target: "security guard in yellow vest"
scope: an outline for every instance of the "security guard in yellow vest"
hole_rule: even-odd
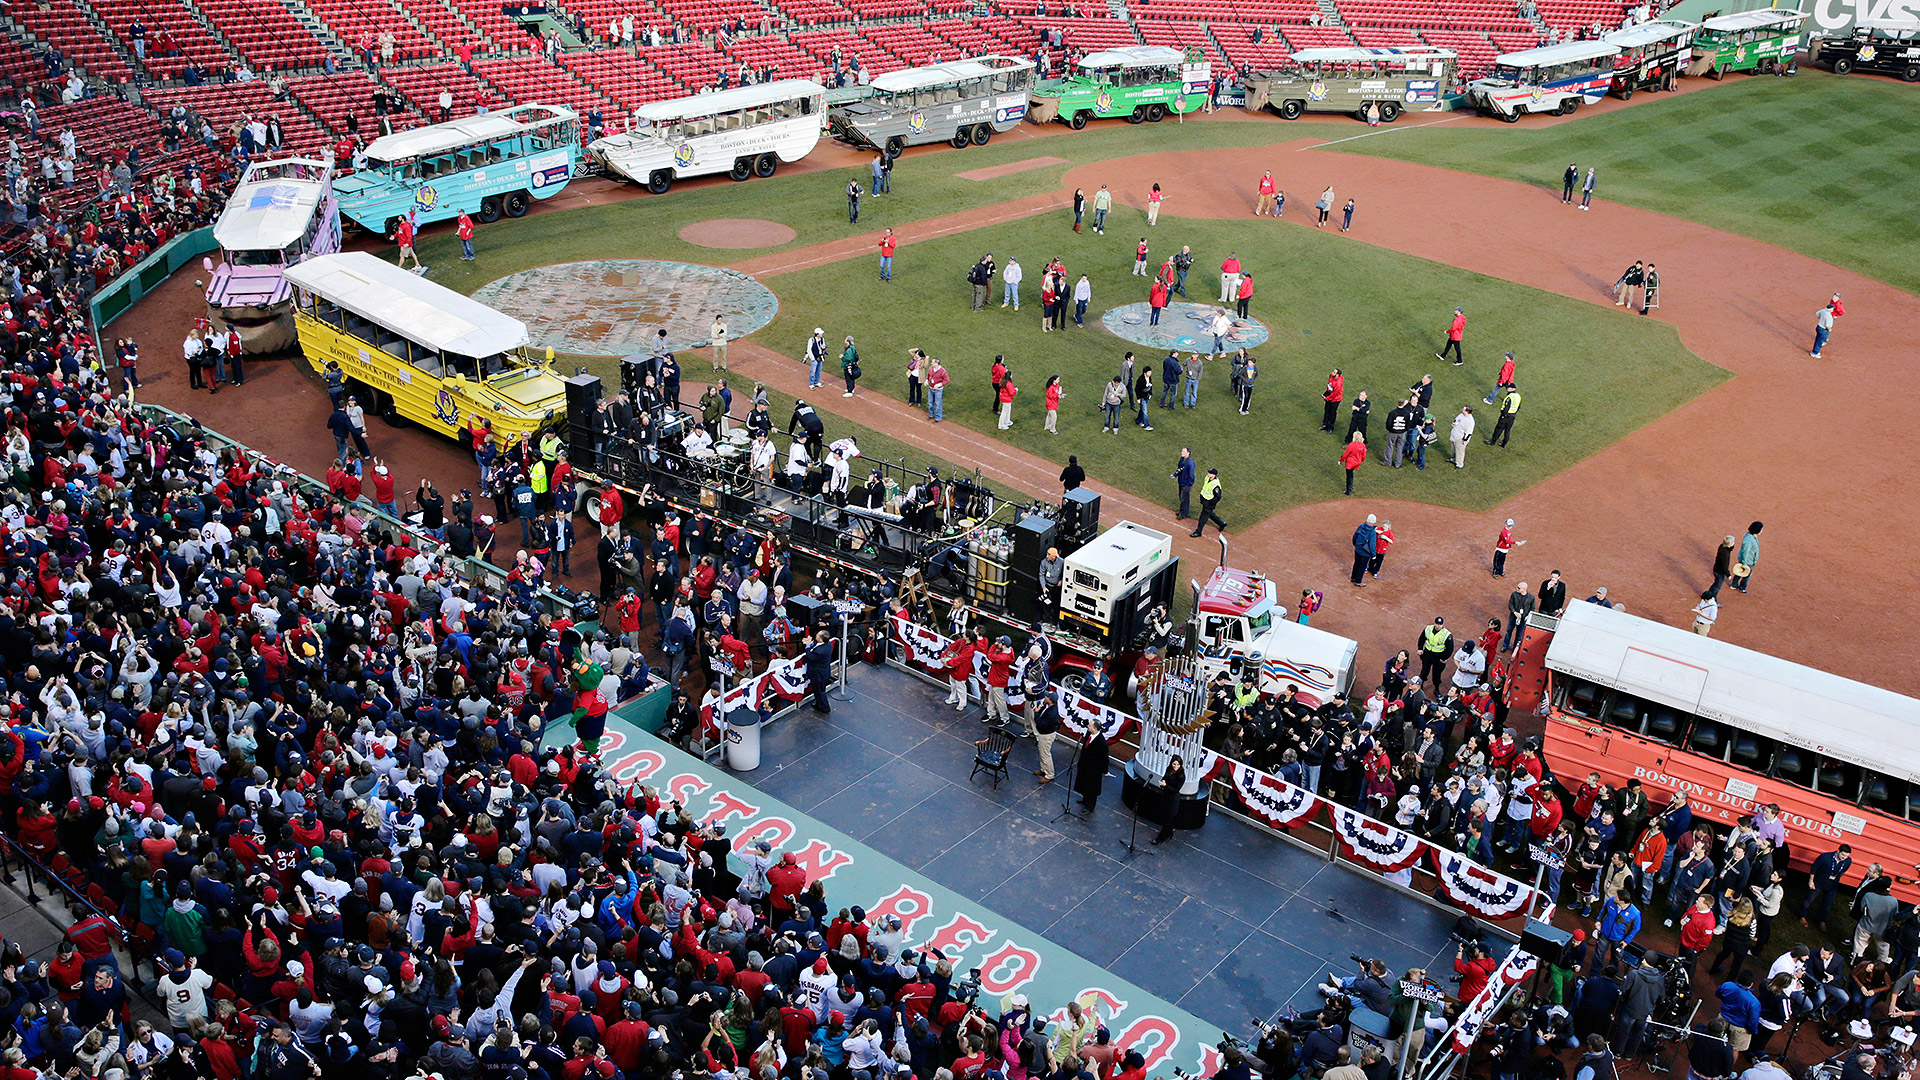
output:
[[[1200,537],[1208,521],[1211,520],[1219,531],[1224,531],[1225,523],[1217,514],[1217,507],[1222,497],[1222,488],[1217,468],[1209,468],[1200,487],[1201,507],[1196,523],[1196,527],[1190,535],[1194,537]]]
[[[1444,619],[1437,615],[1432,623],[1422,630],[1419,642],[1421,666],[1420,681],[1432,681],[1432,694],[1436,697],[1440,695],[1446,665],[1453,651],[1453,635],[1444,625]]]
[[[538,444],[538,453],[550,476],[562,447],[561,439],[555,431],[549,430],[541,438]]]
[[[544,513],[550,507],[549,465],[542,457],[535,460],[529,472],[528,482],[534,494],[537,511]]]
[[[1500,412],[1492,432],[1485,442],[1489,445],[1506,446],[1514,420],[1521,405],[1522,395],[1516,386],[1510,386],[1500,403]]]

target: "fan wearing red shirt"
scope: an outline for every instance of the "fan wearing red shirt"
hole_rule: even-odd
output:
[[[890,282],[892,275],[892,261],[897,245],[892,229],[888,227],[878,242],[880,258],[879,278],[883,281]]]

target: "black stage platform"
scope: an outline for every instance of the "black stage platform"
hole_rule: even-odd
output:
[[[1062,814],[1073,747],[1056,742],[1056,782],[1038,785],[1033,741],[1018,742],[1010,780],[994,791],[985,777],[969,783],[975,741],[984,729],[977,704],[964,717],[942,703],[945,690],[899,670],[860,665],[850,675],[850,700],[834,700],[830,718],[804,709],[763,729],[763,766],[741,779],[951,889],[1042,934],[1053,942],[1228,1031],[1244,1032],[1250,1017],[1269,1018],[1288,1007],[1318,1006],[1313,987],[1329,969],[1352,974],[1351,954],[1383,957],[1396,973],[1417,963],[1429,965],[1437,982],[1452,972],[1448,932],[1458,916],[1400,893],[1357,871],[1319,857],[1225,813],[1213,812],[1203,829],[1150,848],[1154,826],[1142,821],[1136,857],[1125,850],[1132,819],[1120,802],[1120,764],[1112,766],[1097,814]]]

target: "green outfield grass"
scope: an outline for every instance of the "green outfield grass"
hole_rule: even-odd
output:
[[[1871,276],[1910,292],[1920,292],[1920,216],[1914,209],[1920,194],[1920,100],[1914,88],[1892,79],[1804,70],[1796,78],[1730,77],[1726,85],[1677,97],[1642,96],[1633,107],[1536,130],[1411,128],[1338,145],[1337,150],[1469,170],[1558,190],[1566,163],[1599,168],[1597,192],[1602,198],[1643,207],[1777,244]]]
[[[421,238],[418,248],[435,281],[467,294],[497,277],[535,266],[586,259],[641,258],[720,264],[959,212],[993,206],[1061,188],[1068,169],[1089,162],[1178,149],[1238,148],[1296,139],[1304,133],[1299,125],[1252,123],[1198,123],[1179,125],[1170,120],[1157,125],[1097,124],[1082,132],[1041,140],[1000,141],[959,152],[910,153],[895,166],[891,195],[863,197],[859,225],[848,225],[844,191],[851,177],[867,188],[871,171],[862,167],[733,183],[724,180],[699,187],[677,186],[666,194],[479,226],[476,232],[477,263],[462,263],[452,228],[439,227]],[[717,217],[758,218],[784,223],[797,231],[794,241],[762,249],[731,251],[689,245],[677,233],[686,224]],[[1039,157],[1065,158],[1065,162],[986,181],[961,180],[955,174]],[[397,251],[389,245],[380,253],[391,260]]]
[[[843,335],[854,334],[862,355],[864,391],[904,396],[906,349],[917,346],[946,361],[956,379],[947,396],[947,419],[1062,463],[1071,452],[1098,478],[1153,500],[1172,495],[1168,476],[1180,446],[1191,445],[1202,466],[1220,465],[1232,494],[1223,516],[1249,523],[1285,507],[1340,495],[1343,478],[1334,437],[1319,432],[1320,393],[1331,366],[1346,371],[1349,399],[1365,388],[1375,402],[1371,445],[1378,447],[1386,413],[1422,373],[1434,373],[1441,434],[1464,403],[1492,428],[1482,403],[1503,350],[1516,351],[1525,405],[1509,449],[1475,448],[1463,473],[1429,455],[1428,470],[1369,468],[1358,479],[1357,492],[1481,510],[1602,448],[1723,379],[1725,373],[1685,350],[1670,326],[1298,227],[1167,218],[1152,232],[1153,262],[1185,242],[1197,253],[1188,292],[1197,300],[1218,298],[1218,263],[1232,246],[1257,281],[1252,314],[1273,326],[1273,339],[1253,353],[1263,366],[1251,416],[1229,406],[1227,364],[1209,364],[1198,410],[1154,408],[1151,434],[1128,423],[1119,437],[1101,435],[1097,393],[1130,347],[1152,364],[1157,386],[1160,357],[1098,329],[1095,317],[1110,307],[1145,297],[1147,280],[1130,275],[1134,245],[1144,230],[1142,215],[1123,208],[1110,219],[1108,237],[1072,234],[1064,213],[977,230],[903,248],[892,285],[878,282],[875,259],[861,258],[767,280],[781,298],[781,316],[755,340],[797,358],[812,327],[826,327],[836,356]],[[1086,328],[1043,334],[1039,328],[1038,271],[1055,254],[1065,260],[1071,281],[1088,272],[1094,291]],[[1027,272],[1021,312],[1000,309],[997,291],[987,312],[972,314],[964,271],[984,251],[1019,258]],[[989,407],[988,369],[996,352],[1006,354],[1020,389],[1014,430],[1000,433]],[[1467,366],[1455,367],[1433,359],[1455,304],[1468,311]],[[1067,389],[1056,438],[1043,432],[1043,384],[1056,372]],[[820,402],[830,410],[840,395],[828,391]]]

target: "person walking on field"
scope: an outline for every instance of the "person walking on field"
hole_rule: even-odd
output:
[[[1152,184],[1148,197],[1147,216],[1147,224],[1151,227],[1157,224],[1157,217],[1164,194],[1159,183]]]
[[[1091,287],[1088,275],[1083,274],[1075,285],[1073,291],[1074,309],[1074,321],[1076,326],[1084,328],[1084,320],[1087,308],[1091,298]]]
[[[1349,496],[1353,495],[1353,484],[1355,471],[1366,461],[1368,455],[1364,431],[1355,431],[1351,435],[1340,456],[1340,462],[1345,471],[1345,494]]]
[[[1104,222],[1111,208],[1112,196],[1107,186],[1103,184],[1096,193],[1093,201],[1094,219],[1094,231],[1100,235],[1104,235]]]
[[[1333,187],[1331,183],[1324,191],[1315,205],[1317,216],[1316,227],[1324,227],[1327,223],[1335,196]]]
[[[1340,232],[1345,233],[1350,231],[1351,224],[1356,206],[1355,201],[1351,197],[1345,204],[1343,208],[1343,221]]]
[[[1385,556],[1395,538],[1392,529],[1392,522],[1388,520],[1380,523],[1376,531],[1376,541],[1375,550],[1368,564],[1368,576],[1376,578],[1383,566]]]
[[[1497,536],[1494,551],[1492,577],[1503,578],[1506,560],[1514,547],[1524,545],[1524,539],[1516,542],[1513,536],[1514,519],[1508,518]]]
[[[1476,423],[1470,406],[1465,406],[1452,422],[1450,437],[1453,454],[1452,458],[1455,469],[1464,469],[1466,449],[1472,438]]]
[[[1731,582],[1734,588],[1743,595],[1747,593],[1750,580],[1757,563],[1760,552],[1758,538],[1764,527],[1762,522],[1756,521],[1751,523],[1747,531],[1740,540],[1736,562],[1733,566]]]
[[[1161,316],[1169,301],[1169,292],[1165,282],[1156,278],[1150,287],[1149,296],[1150,311],[1149,326],[1159,326]]]
[[[459,214],[457,220],[457,235],[462,247],[462,261],[475,261],[475,255],[472,243],[474,232],[474,223],[466,211],[462,210]]]
[[[1118,423],[1121,409],[1128,397],[1128,389],[1122,377],[1116,374],[1108,384],[1102,396],[1102,404],[1104,412],[1103,433],[1111,433],[1117,435],[1119,431]]]
[[[856,178],[850,179],[846,189],[848,204],[849,224],[858,223],[860,197],[863,192]]]
[[[1450,350],[1454,356],[1452,363],[1456,366],[1464,364],[1462,345],[1466,320],[1463,309],[1456,306],[1447,334],[1447,338],[1442,350],[1435,355],[1437,359],[1446,359],[1446,355]]]
[[[1175,520],[1186,520],[1190,515],[1190,496],[1195,480],[1195,464],[1192,458],[1190,448],[1182,447],[1176,466],[1176,471],[1169,477],[1176,481],[1179,497],[1178,510]]]
[[[1269,170],[1264,173],[1258,184],[1257,198],[1253,216],[1262,216],[1268,212],[1272,206],[1274,193],[1277,187]]]
[[[892,271],[893,259],[897,244],[891,228],[887,228],[878,242],[880,256],[879,279],[884,282],[890,282],[892,278]]]
[[[1635,298],[1634,291],[1644,283],[1644,262],[1636,261],[1633,265],[1626,269],[1614,285],[1615,307],[1629,307],[1634,305]]]
[[[1365,577],[1377,548],[1377,528],[1375,515],[1369,514],[1364,521],[1356,529],[1352,538],[1353,562],[1350,578],[1351,584],[1357,587],[1365,587]]]
[[[1580,209],[1584,211],[1589,210],[1596,182],[1596,168],[1589,167],[1583,184],[1580,205]]]
[[[1563,204],[1572,205],[1574,192],[1579,180],[1579,172],[1577,164],[1570,163],[1563,175]]]
[[[714,369],[722,372],[727,371],[727,346],[729,331],[723,315],[716,314],[710,328],[710,339],[713,351],[712,363]]]
[[[1072,202],[1073,216],[1073,231],[1077,234],[1082,232],[1083,221],[1085,213],[1087,200],[1082,189],[1076,188],[1074,194]]]
[[[1821,358],[1837,317],[1844,315],[1840,294],[1836,293],[1816,317],[1816,325],[1813,349],[1810,354],[1814,358]]]
[[[845,346],[839,361],[846,388],[842,396],[850,398],[855,396],[857,382],[862,373],[856,346],[853,338],[849,335],[845,340]]]
[[[1135,263],[1132,272],[1132,276],[1150,276],[1148,269],[1149,244],[1143,235],[1137,246]]]
[[[1716,597],[1730,576],[1738,545],[1737,537],[1726,535],[1716,551],[1712,568],[1713,582],[1707,591],[1708,595]]]
[[[1196,527],[1190,535],[1194,537],[1200,537],[1209,521],[1213,522],[1217,530],[1223,532],[1226,524],[1217,514],[1217,507],[1222,497],[1222,489],[1217,468],[1210,468],[1200,486],[1201,508],[1196,523]]]
[[[1695,633],[1704,636],[1709,636],[1717,619],[1718,601],[1711,592],[1702,592],[1700,599],[1692,611],[1694,618],[1693,629]]]
[[[1329,433],[1334,433],[1339,408],[1344,398],[1344,378],[1340,368],[1333,368],[1329,375],[1323,395],[1323,421],[1319,430]]]
[[[1501,399],[1499,412],[1494,429],[1486,441],[1489,446],[1497,445],[1503,449],[1507,446],[1514,420],[1521,405],[1522,395],[1516,386],[1509,386]]]
[[[945,389],[950,381],[951,376],[941,361],[936,357],[928,360],[927,387],[927,406],[929,419],[933,422],[942,422],[944,418],[943,403]]]
[[[1513,353],[1509,352],[1504,354],[1503,361],[1494,387],[1483,400],[1484,404],[1493,405],[1503,390],[1511,388],[1514,384],[1516,361]]]

